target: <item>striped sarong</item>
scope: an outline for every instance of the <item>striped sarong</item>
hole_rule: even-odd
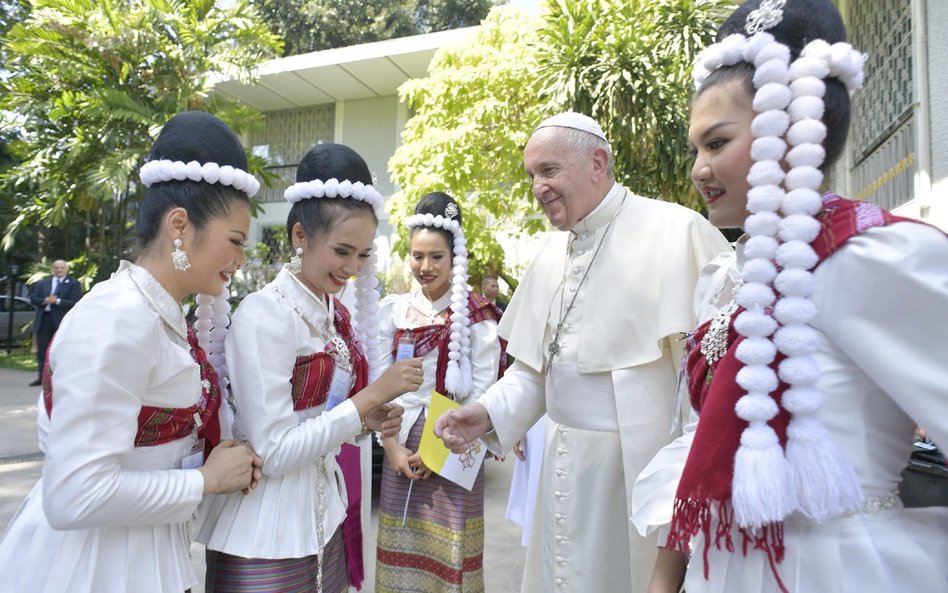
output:
[[[316,593],[319,562],[316,555],[287,559],[267,559],[243,558],[212,550],[206,550],[206,574],[205,593]],[[323,593],[346,593],[349,588],[342,530],[338,528],[324,549]]]
[[[376,593],[483,593],[484,491],[484,471],[482,467],[470,492],[436,474],[425,480],[417,480],[413,486],[404,526],[402,520],[410,481],[401,474],[396,474],[385,458],[383,465],[379,519],[376,578]],[[417,451],[425,420],[423,412],[410,431],[406,445],[412,451]]]

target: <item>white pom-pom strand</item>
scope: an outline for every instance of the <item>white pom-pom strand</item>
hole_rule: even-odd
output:
[[[808,215],[792,214],[783,218],[779,223],[779,236],[781,240],[786,241],[798,240],[807,243],[811,243],[818,236],[820,229],[820,224],[818,220]]]
[[[745,231],[754,236],[762,235],[771,237],[776,236],[780,226],[780,216],[773,212],[759,212],[749,216],[745,221],[744,227]]]
[[[777,374],[769,366],[757,365],[745,365],[737,372],[736,381],[739,386],[749,392],[760,392],[766,394],[776,389],[778,382]],[[747,420],[767,420],[772,416],[768,416],[764,418],[743,418]],[[770,397],[765,397],[764,399],[772,401]]]
[[[753,100],[753,107],[755,111],[760,112],[776,109],[786,109],[792,99],[792,94],[788,86],[784,84],[772,83],[767,83],[758,89]]]
[[[759,114],[753,119],[751,125],[752,135],[756,138],[768,136],[783,136],[787,131],[790,125],[790,119],[788,114],[782,110],[771,110]]]
[[[819,338],[817,333],[814,329],[807,325],[791,325],[782,327],[776,331],[773,337],[773,341],[779,351],[789,356],[803,356],[814,352],[819,343]]]
[[[786,186],[788,190],[801,189],[801,188],[816,189],[820,187],[823,179],[823,173],[818,169],[811,166],[795,166],[786,174]]]
[[[818,258],[815,252],[809,244],[802,241],[789,241],[780,245],[777,252],[777,263],[784,267],[811,269],[816,265]]]
[[[749,365],[770,365],[775,359],[777,349],[771,340],[764,338],[746,338],[739,343],[736,352],[737,358],[742,362]]]
[[[745,282],[753,284],[769,284],[776,277],[777,271],[776,267],[771,261],[763,259],[748,259],[741,268],[741,275]]]
[[[791,146],[795,146],[806,143],[815,144],[821,144],[826,136],[826,127],[821,120],[803,120],[795,123],[786,130],[786,137]]]
[[[769,337],[776,329],[777,325],[775,320],[770,316],[760,311],[748,310],[742,311],[735,321],[735,329],[742,335],[746,337]]]
[[[783,269],[777,276],[774,282],[774,286],[783,295],[789,296],[806,297],[811,295],[815,287],[815,283],[812,273],[806,270],[796,269]]]
[[[785,174],[779,162],[768,160],[753,163],[750,169],[747,178],[748,182],[753,186],[766,185],[776,185],[780,183],[784,180]]]
[[[763,308],[771,306],[775,302],[776,296],[771,287],[766,284],[751,282],[746,282],[741,288],[737,296],[736,301],[738,305],[748,308]]]
[[[756,138],[751,145],[751,156],[756,161],[770,160],[779,161],[783,159],[786,152],[787,146],[786,142],[781,138],[777,136],[766,136]]]
[[[756,421],[765,422],[776,416],[779,410],[775,401],[770,397],[766,395],[746,395],[739,398],[735,406],[735,410],[740,418],[750,421]]]
[[[807,188],[799,188],[786,193],[781,210],[786,214],[804,214],[810,216],[816,215],[823,208],[822,198],[819,192],[813,189]]]
[[[760,185],[749,189],[747,196],[747,210],[752,213],[765,212],[773,212],[777,211],[781,208],[784,201],[785,194],[783,189],[777,185]]]
[[[790,296],[785,296],[776,303],[774,310],[774,316],[782,325],[799,324],[804,324],[808,323],[814,319],[818,313],[817,307],[813,302],[806,298]]]
[[[744,248],[745,257],[749,259],[774,259],[779,244],[773,236],[758,235],[752,236],[746,241]]]
[[[796,146],[786,153],[786,161],[793,167],[800,167],[804,166],[818,168],[822,165],[825,159],[825,149],[819,144],[804,143]]]

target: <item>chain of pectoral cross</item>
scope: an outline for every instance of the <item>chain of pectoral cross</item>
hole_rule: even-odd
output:
[[[561,297],[560,304],[560,317],[555,329],[552,342],[548,345],[548,359],[546,367],[546,374],[550,371],[554,358],[561,348],[559,339],[567,317],[573,308],[582,286],[588,277],[594,262],[603,244],[625,201],[624,195],[623,199],[607,226],[595,249],[584,274],[580,280],[566,309],[563,312],[563,304],[565,299]],[[562,279],[559,289],[565,294],[566,278],[569,268],[569,259],[575,234],[568,241]]]

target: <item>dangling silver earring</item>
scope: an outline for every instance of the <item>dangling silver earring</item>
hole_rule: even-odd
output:
[[[295,255],[291,257],[287,265],[288,271],[297,274],[301,272],[302,268],[302,257],[303,251],[302,247],[296,247],[295,251]]]
[[[173,265],[176,270],[185,271],[191,267],[186,251],[182,250],[181,247],[183,243],[180,238],[176,238],[173,242],[175,248],[172,254],[172,259]]]

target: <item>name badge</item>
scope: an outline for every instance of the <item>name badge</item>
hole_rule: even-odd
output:
[[[397,344],[395,361],[398,361],[413,358],[415,350],[415,343],[411,333],[405,333]]]
[[[196,469],[202,467],[204,462],[204,456],[205,438],[196,438],[188,454],[181,460],[181,469]]]
[[[329,395],[326,406],[326,411],[330,410],[344,401],[348,396],[352,383],[352,374],[342,369],[338,366],[335,366],[329,392]]]

